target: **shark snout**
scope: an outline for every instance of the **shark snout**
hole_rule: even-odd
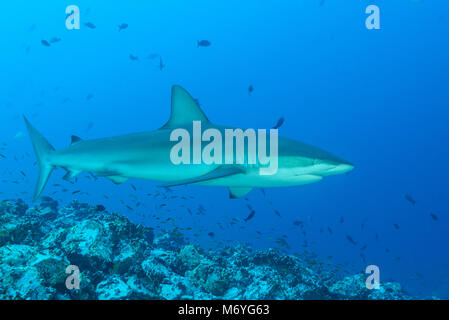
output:
[[[343,174],[348,172],[354,169],[354,165],[351,163],[347,161],[343,160],[339,161],[335,161],[337,162],[331,161],[333,162],[328,162],[329,168],[328,173],[331,174]]]

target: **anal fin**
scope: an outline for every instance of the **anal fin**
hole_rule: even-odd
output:
[[[229,191],[230,198],[232,199],[239,198],[245,195],[250,192],[253,188],[251,187],[228,187]]]
[[[120,176],[107,176],[105,177],[109,179],[116,184],[120,184],[125,182],[129,179],[128,178]]]

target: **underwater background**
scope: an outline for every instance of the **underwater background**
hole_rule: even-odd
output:
[[[0,49],[0,200],[4,200],[0,218],[4,248],[15,241],[7,232],[6,215],[33,206],[32,197],[38,173],[35,156],[22,118],[23,113],[57,150],[70,144],[70,135],[90,139],[156,129],[168,121],[171,85],[182,84],[198,101],[211,122],[235,127],[270,128],[282,117],[286,120],[278,134],[320,147],[354,163],[355,169],[347,175],[328,177],[317,183],[295,187],[254,190],[242,199],[230,200],[225,187],[176,186],[167,190],[156,187],[157,182],[131,179],[121,185],[84,173],[70,182],[63,181],[64,170],[55,170],[43,194],[57,201],[59,207],[70,206],[61,215],[68,215],[65,227],[80,225],[87,212],[74,219],[68,212],[83,212],[85,202],[108,219],[102,208],[128,218],[134,226],[140,224],[153,230],[155,238],[175,233],[212,258],[228,245],[300,257],[317,268],[316,259],[339,277],[363,272],[370,263],[380,267],[380,281],[396,281],[411,296],[449,298],[449,183],[447,165],[449,158],[449,23],[449,2],[442,0],[348,1],[326,0],[191,1],[167,0],[141,1],[17,1],[0,3]],[[81,29],[68,31],[65,26],[65,8],[72,3],[80,8]],[[381,30],[367,30],[365,8],[372,3],[380,7]],[[62,226],[52,201],[45,198],[52,215],[39,217],[39,226],[45,225],[45,233]],[[24,257],[35,257],[37,252],[22,248]],[[0,260],[0,271],[7,272],[8,260]],[[193,298],[223,297],[224,289],[214,296],[198,295]],[[198,46],[198,40],[210,40],[210,46]],[[251,210],[255,211],[254,218],[245,221]],[[20,198],[25,202],[7,202]]]

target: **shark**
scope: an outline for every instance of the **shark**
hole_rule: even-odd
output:
[[[39,172],[34,194],[33,201],[39,198],[53,170],[60,167],[67,171],[63,179],[70,180],[82,172],[89,172],[109,179],[118,185],[132,178],[160,181],[164,187],[183,185],[199,185],[228,187],[230,198],[238,198],[244,196],[254,188],[282,187],[303,185],[319,181],[328,176],[346,173],[355,168],[353,164],[317,147],[292,139],[279,136],[278,141],[277,171],[270,175],[261,175],[259,171],[260,164],[217,164],[213,163],[185,164],[174,164],[170,158],[170,152],[175,142],[170,139],[171,131],[182,127],[191,132],[193,121],[199,121],[204,128],[214,128],[222,133],[227,127],[214,124],[207,117],[197,102],[185,89],[178,85],[173,85],[171,92],[171,111],[169,119],[163,126],[155,130],[90,140],[85,140],[73,135],[69,147],[56,150],[40,132],[23,116],[37,160]]]

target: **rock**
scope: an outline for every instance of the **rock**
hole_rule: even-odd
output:
[[[382,282],[379,290],[369,290],[365,288],[366,274],[357,274],[340,279],[333,273],[320,270],[318,263],[304,257],[286,255],[274,250],[254,251],[242,245],[204,251],[198,246],[187,244],[179,231],[172,231],[155,236],[152,229],[133,223],[119,214],[97,209],[87,204],[74,201],[58,209],[58,203],[51,198],[43,197],[30,209],[23,200],[8,200],[0,202],[0,299],[255,299],[411,299],[396,282]],[[64,271],[68,265],[77,265],[80,271],[80,289],[68,290],[64,284],[68,276]]]

